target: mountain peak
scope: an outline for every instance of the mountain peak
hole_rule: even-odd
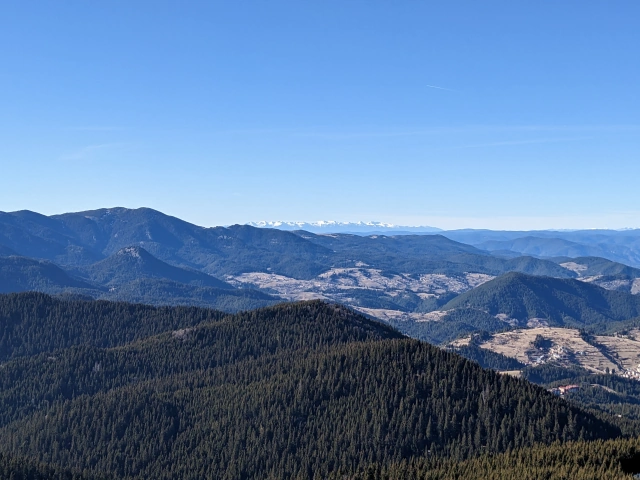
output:
[[[144,249],[138,246],[128,246],[130,247],[125,247],[119,250],[115,255],[122,256],[128,256],[133,258],[140,259],[144,255],[149,253]]]
[[[102,284],[112,285],[117,284],[123,284],[145,278],[162,279],[184,284],[223,289],[234,289],[229,284],[203,272],[171,265],[159,259],[140,246],[134,245],[122,248],[113,255],[90,266],[85,268],[92,280]]]

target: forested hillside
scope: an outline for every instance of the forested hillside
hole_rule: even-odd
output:
[[[640,269],[632,267],[622,263],[612,261],[605,258],[592,256],[590,257],[573,257],[557,258],[553,260],[566,267],[573,267],[576,272],[582,277],[603,275],[606,276],[623,276],[631,278],[636,278],[640,277]]]
[[[429,321],[412,323],[397,321],[390,323],[407,334],[437,344],[443,344],[463,336],[479,332],[499,332],[512,329],[539,326],[552,326],[572,328],[595,328],[606,331],[609,326],[622,329],[624,325],[632,326],[640,315],[640,296],[621,291],[608,290],[596,285],[573,279],[563,279],[537,276],[511,272],[496,278],[457,296],[438,308],[440,312],[437,321]]]
[[[185,307],[156,307],[124,303],[57,299],[45,294],[31,292],[18,294],[0,295],[0,362],[21,356],[29,356],[77,345],[87,345],[99,347],[114,347],[169,330],[192,327],[199,323],[222,318],[225,314],[214,310]]]
[[[518,273],[508,273],[455,298],[442,307],[443,310],[464,309],[480,310],[494,316],[502,313],[508,319],[512,319],[525,326],[529,319],[538,319],[545,322],[550,326],[582,327],[587,325],[610,321],[624,320],[640,316],[640,297],[623,292],[613,291],[573,279],[542,278]]]
[[[0,478],[4,480],[109,480],[108,476],[83,474],[45,464],[32,462],[23,458],[8,456],[0,453]]]
[[[72,276],[59,267],[50,262],[16,256],[0,257],[0,293],[7,293],[34,290],[55,293],[70,289],[95,289],[95,286]]]
[[[90,279],[98,284],[108,286],[115,286],[141,279],[163,279],[200,287],[211,287],[232,290],[232,286],[212,276],[193,269],[180,268],[172,266],[154,257],[144,249],[138,246],[131,246],[122,249],[106,259],[82,269]]]
[[[635,427],[612,418],[585,412],[529,383],[482,369],[462,357],[402,336],[393,330],[341,307],[315,302],[289,304],[233,315],[188,308],[157,308],[98,302],[64,302],[41,295],[16,295],[5,298],[4,316],[20,326],[21,312],[61,328],[68,319],[87,319],[87,331],[112,330],[113,335],[95,343],[89,334],[79,345],[52,351],[65,343],[47,342],[47,335],[28,335],[20,353],[6,348],[5,358],[14,357],[0,368],[0,451],[62,466],[123,478],[185,479],[222,478],[318,478],[339,470],[352,471],[371,462],[385,465],[404,459],[431,457],[464,459],[488,452],[501,452],[542,442],[615,438]],[[102,312],[112,322],[123,316],[117,328],[109,329],[100,320]],[[132,333],[131,325],[146,325],[149,336]]]
[[[640,471],[640,439],[607,441],[581,442],[566,444],[557,443],[551,446],[538,446],[461,462],[431,460],[427,458],[400,462],[387,466],[371,465],[354,475],[336,475],[335,478],[354,480],[453,480],[473,479],[508,480],[518,479],[523,480],[619,480],[636,478],[633,474]]]

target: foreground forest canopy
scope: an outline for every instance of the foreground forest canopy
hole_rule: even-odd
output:
[[[354,475],[335,476],[335,478],[355,480],[460,480],[465,479],[510,480],[517,478],[521,480],[537,480],[541,479],[554,480],[618,480],[635,478],[633,472],[640,471],[640,440],[634,439],[609,441],[579,442],[567,444],[556,443],[551,446],[537,446],[493,456],[485,456],[461,462],[427,460],[423,459],[404,461],[385,466],[371,465]]]
[[[78,472],[28,460],[18,457],[14,457],[0,454],[0,478],[10,480],[107,480],[109,477],[84,474]]]
[[[282,305],[231,315],[198,308],[141,306],[119,303],[54,299],[42,294],[0,295],[0,322],[3,326],[2,363],[0,370],[0,453],[90,475],[106,475],[113,478],[195,479],[210,478],[323,478],[339,472],[354,475],[371,465],[393,472],[401,463],[434,459],[458,461],[555,442],[608,440],[637,432],[635,424],[615,417],[583,410],[528,382],[491,372],[457,355],[405,337],[394,330],[342,307],[317,301]]]

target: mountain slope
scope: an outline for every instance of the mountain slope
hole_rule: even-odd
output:
[[[5,295],[0,295],[0,363],[18,356],[29,356],[77,345],[91,345],[99,347],[114,347],[168,330],[192,327],[201,322],[222,318],[225,313],[207,309],[199,309],[188,307],[155,307],[144,305],[99,301],[81,301],[58,299],[45,294],[31,292]]]
[[[620,263],[597,257],[583,257],[573,258],[561,257],[554,259],[561,266],[576,273],[580,280],[598,285],[610,290],[619,290],[634,294],[640,293],[640,269],[628,266]]]
[[[323,269],[314,263],[316,258],[326,256],[329,252],[290,233],[270,230],[264,231],[245,226],[203,228],[147,208],[132,210],[120,208],[66,214],[54,217],[75,233],[76,237],[104,255],[111,255],[122,248],[134,245],[140,245],[155,257],[176,266],[196,268],[207,273],[214,273],[219,276],[229,273],[244,272],[250,264],[255,271],[266,271],[267,267],[286,275],[310,275]]]
[[[99,252],[87,247],[82,242],[78,242],[74,232],[53,217],[49,217],[30,211],[19,211],[10,213],[0,212],[0,243],[11,249],[22,256],[48,260],[61,264],[85,264],[92,263],[103,257]]]
[[[19,211],[10,213],[0,212],[0,232],[2,240],[0,243],[13,250],[21,255],[38,258],[54,259],[58,255],[65,254],[65,245],[69,245],[70,239],[69,232],[65,232],[61,225],[49,217],[29,211]]]
[[[5,245],[0,245],[0,257],[17,256],[18,256],[16,252],[8,247],[4,246]]]
[[[559,238],[548,238],[532,236],[526,236],[517,239],[504,241],[488,241],[475,245],[479,248],[491,251],[497,251],[504,250],[516,252],[521,254],[545,257],[557,257],[564,256],[574,258],[574,257],[597,256],[601,257],[607,254],[607,250],[601,247],[592,245],[586,245]]]
[[[108,291],[97,295],[98,299],[154,305],[176,305],[212,308],[226,312],[235,312],[257,308],[278,303],[283,300],[263,292],[247,288],[230,288],[226,286],[222,288],[195,286],[164,279],[140,278],[126,283],[113,286]]]
[[[522,259],[508,260],[492,256],[472,246],[450,240],[442,235],[406,235],[388,236],[374,235],[366,237],[345,234],[323,235],[315,235],[308,232],[295,232],[303,238],[335,251],[335,265],[347,267],[352,266],[359,262],[366,264],[370,267],[396,272],[412,274],[428,273],[451,274],[462,274],[470,272],[497,275],[510,271],[517,271],[569,278],[574,277],[575,273],[562,268],[550,261],[528,257]]]
[[[577,257],[573,258],[555,259],[555,261],[566,268],[572,269],[582,277],[602,275],[609,276],[616,276],[621,275],[630,278],[640,278],[640,268],[636,268],[617,262],[612,261],[605,258],[597,257]]]
[[[0,478],[10,480],[106,480],[107,477],[99,476],[87,475],[72,471],[26,460],[22,458],[0,454]]]
[[[256,228],[246,226],[203,228],[147,208],[134,209],[113,208],[59,215],[48,217],[27,211],[6,213],[0,213],[0,242],[21,255],[50,260],[62,265],[86,266],[114,254],[120,249],[134,245],[141,246],[154,256],[174,266],[195,268],[204,272],[219,275],[231,273],[243,273],[250,264],[252,271],[266,271],[270,268],[284,275],[311,277],[327,268],[322,265],[331,252],[309,242],[289,232],[268,230],[256,235],[250,231],[262,231]]]
[[[166,280],[201,287],[212,287],[222,289],[234,289],[231,285],[199,271],[172,266],[156,258],[139,246],[131,246],[122,249],[106,259],[83,269],[88,275],[91,280],[99,284],[108,286],[119,285],[137,280],[153,278]]]
[[[66,272],[57,266],[49,262],[36,260],[29,258],[14,256],[8,257],[0,257],[0,293],[18,292],[29,290],[44,290],[50,292],[60,292],[67,288],[90,289],[95,289],[96,287],[84,281],[72,277]]]
[[[484,283],[455,297],[426,316],[425,320],[412,323],[392,320],[391,324],[406,334],[436,344],[446,344],[457,338],[479,332],[497,332],[525,327],[554,326],[576,328],[599,326],[632,319],[640,316],[640,296],[621,291],[607,290],[597,285],[574,279],[563,279],[535,276],[512,272]]]
[[[75,468],[111,473],[117,478],[191,479],[282,478],[326,478],[330,473],[374,462],[385,463],[427,455],[463,458],[485,451],[497,452],[541,442],[618,437],[620,430],[610,422],[572,406],[527,382],[489,372],[458,356],[401,336],[391,329],[340,307],[314,302],[278,306],[239,314],[168,332],[116,348],[76,347],[54,353],[14,359],[0,370],[0,450]],[[29,310],[27,297],[23,309]]]
[[[336,475],[336,478],[352,480],[391,480],[410,479],[443,480],[478,479],[507,480],[513,479],[528,480],[546,479],[551,480],[617,480],[638,478],[633,475],[640,472],[640,441],[633,439],[601,442],[577,442],[569,445],[559,444],[551,446],[536,446],[498,455],[486,456],[461,462],[449,461],[439,462],[423,458],[413,462],[398,462],[389,466],[379,465],[370,465],[354,475]]]
[[[640,297],[617,291],[611,291],[573,279],[559,279],[547,277],[538,277],[517,273],[511,273],[501,276],[455,298],[442,307],[443,310],[464,309],[478,310],[493,316],[501,314],[516,321],[521,325],[532,319],[539,319],[551,326],[572,326],[576,327],[615,320],[623,320],[640,316]]]
[[[572,278],[575,276],[573,272],[566,273],[556,269],[549,264],[554,262],[543,261],[529,256],[523,256],[507,260],[504,270],[503,268],[503,272],[518,272],[531,275],[544,276],[550,276],[558,278]]]
[[[71,294],[92,298],[160,305],[184,305],[214,308],[232,312],[260,307],[277,303],[279,299],[265,293],[245,288],[237,288],[202,272],[171,266],[157,259],[139,247],[130,247],[120,251],[111,257],[89,267],[74,270],[76,276],[66,272],[52,263],[23,257],[0,257],[0,293],[34,291],[55,294]],[[78,277],[85,276],[84,280]]]

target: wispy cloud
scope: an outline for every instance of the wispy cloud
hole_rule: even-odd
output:
[[[426,87],[436,89],[448,91],[452,91],[453,92],[457,90],[455,90],[443,87],[432,85],[425,85]]]
[[[78,149],[72,152],[65,154],[60,157],[61,160],[70,161],[75,161],[86,160],[90,159],[100,152],[110,149],[118,148],[123,146],[126,144],[118,143],[109,143],[103,144],[89,145]]]

